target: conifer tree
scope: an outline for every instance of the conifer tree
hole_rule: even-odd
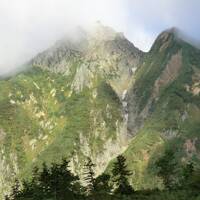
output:
[[[96,193],[104,195],[106,194],[110,194],[111,192],[111,186],[109,184],[110,179],[110,175],[107,174],[103,174],[99,176],[95,179],[94,187],[96,191]]]
[[[6,194],[4,200],[10,200],[10,197],[7,195]]]
[[[51,194],[50,182],[51,180],[50,171],[47,166],[46,163],[43,163],[42,166],[42,168],[39,173],[35,175],[35,189],[39,190],[38,191],[38,193],[42,193],[43,195],[43,197],[47,198],[52,195]],[[34,179],[33,180],[34,182]]]
[[[122,194],[127,195],[133,193],[134,191],[132,187],[129,183],[128,181],[128,177],[132,175],[132,174],[127,168],[126,162],[126,158],[124,156],[120,155],[117,158],[116,163],[115,161],[112,171],[113,179],[116,189],[115,187],[114,193],[118,194]]]
[[[192,162],[187,163],[186,165],[183,169],[183,176],[184,182],[188,182],[188,181],[191,177],[192,176],[194,171],[194,167]]]
[[[188,162],[185,166],[182,167],[181,176],[180,185],[179,183],[180,187],[185,188],[186,188],[190,187],[193,175],[194,169],[193,163],[192,162]]]
[[[95,176],[94,169],[95,165],[89,157],[88,156],[87,161],[84,167],[85,170],[84,175],[84,181],[86,182],[87,186],[86,191],[87,189],[87,193],[90,195],[93,195],[95,192]]]
[[[194,171],[191,178],[190,187],[196,190],[200,191],[200,169],[198,169]]]
[[[15,199],[18,198],[19,194],[20,196],[20,184],[18,179],[15,179],[14,184],[12,187],[12,191],[10,197],[11,199]]]
[[[158,173],[159,176],[163,178],[163,182],[166,188],[169,189],[175,186],[174,179],[173,181],[175,170],[177,167],[177,163],[174,156],[174,152],[173,149],[169,149],[167,150],[166,150],[164,155],[155,163],[159,170]]]
[[[68,198],[69,199],[75,199],[78,194],[77,193],[75,190],[74,184],[79,180],[77,176],[73,175],[68,168],[69,166],[68,167],[69,162],[64,159],[63,159],[61,163],[62,164],[53,164],[50,170],[50,189],[53,193],[54,199],[64,200]]]
[[[72,174],[68,168],[68,162],[64,158],[60,164],[52,164],[50,168],[48,168],[46,164],[43,164],[43,166],[41,170],[37,169],[39,168],[35,168],[34,167],[32,180],[30,182],[26,181],[23,181],[23,186],[21,191],[19,191],[18,181],[13,187],[11,199],[16,200],[28,199],[31,200],[44,200],[48,199],[55,200],[66,200],[68,199],[73,200],[81,198],[81,196],[78,189],[76,188],[80,188],[80,186],[77,181],[78,181],[78,177]]]

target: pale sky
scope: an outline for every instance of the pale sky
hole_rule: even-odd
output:
[[[116,31],[123,32],[128,39],[136,46],[142,50],[148,51],[158,34],[165,29],[175,26],[179,28],[196,40],[200,40],[200,0],[0,0],[0,75],[13,69],[17,66],[33,57],[34,55],[52,45],[55,41],[59,39],[69,32],[69,29],[79,25],[86,27],[99,20],[104,24],[113,27]]]

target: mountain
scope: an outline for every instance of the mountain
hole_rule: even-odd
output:
[[[167,148],[174,149],[176,161],[180,167],[192,159],[197,163],[199,159],[200,101],[200,51],[180,38],[177,29],[173,28],[165,31],[159,35],[149,52],[145,53],[139,50],[120,33],[116,32],[111,28],[98,23],[93,30],[87,31],[79,28],[73,36],[64,38],[45,51],[39,54],[26,64],[26,69],[16,75],[0,80],[0,160],[0,171],[1,177],[0,186],[1,194],[7,193],[15,177],[28,179],[31,175],[31,170],[35,165],[39,166],[43,163],[59,162],[64,157],[70,159],[70,165],[73,172],[81,176],[86,157],[90,157],[96,165],[96,175],[108,170],[116,156],[123,153],[127,158],[129,168],[135,172],[130,181],[134,185],[135,189],[163,187],[162,179],[157,176],[156,160],[161,157]],[[178,171],[175,177],[179,180]]]
[[[123,152],[127,145],[126,124],[125,113],[123,109],[122,101],[124,90],[128,87],[131,82],[131,78],[135,71],[144,53],[139,50],[120,33],[117,33],[113,30],[98,23],[92,31],[86,32],[82,30],[78,30],[78,37],[69,38],[64,38],[56,43],[54,46],[39,54],[27,64],[26,70],[12,77],[4,79],[0,81],[0,119],[1,151],[0,156],[2,161],[0,166],[1,178],[0,188],[2,193],[8,189],[14,178],[11,174],[17,175],[20,178],[29,178],[31,174],[31,169],[36,165],[40,166],[45,161],[48,165],[52,162],[58,162],[64,157],[71,159],[71,167],[74,172],[80,174],[87,156],[90,156],[97,165],[96,174],[102,173],[110,160],[120,153]]]
[[[200,142],[199,133],[200,135],[200,50],[183,41],[179,36],[179,30],[172,28],[160,34],[153,45],[150,51],[145,56],[133,77],[134,81],[126,96],[128,104],[128,134],[134,137],[124,154],[127,158],[128,164],[131,170],[135,171],[135,175],[131,181],[136,189],[146,188],[146,189],[158,187],[162,188],[163,184],[161,179],[157,175],[158,170],[155,166],[156,160],[161,157],[167,149],[171,149],[174,153],[174,161],[176,164],[176,172],[170,172],[176,177],[174,181],[178,183],[181,180],[180,173],[181,168],[191,161],[195,163],[197,168],[199,164]]]

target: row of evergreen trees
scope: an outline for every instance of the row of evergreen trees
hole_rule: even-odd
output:
[[[103,198],[105,200],[126,199],[150,200],[163,199],[167,200],[170,199],[186,199],[190,198],[192,200],[200,197],[199,193],[200,189],[200,170],[195,170],[193,164],[189,163],[181,168],[181,178],[178,185],[174,178],[175,176],[174,172],[179,168],[174,158],[174,152],[170,150],[167,150],[164,155],[155,163],[158,169],[158,174],[163,180],[166,189],[162,191],[157,190],[149,191],[144,191],[144,190],[135,192],[133,188],[128,182],[129,176],[132,176],[132,172],[127,169],[125,156],[119,155],[113,165],[111,173],[107,174],[103,174],[95,178],[95,166],[91,159],[88,157],[84,168],[83,181],[84,184],[80,184],[79,177],[73,174],[69,169],[69,161],[63,159],[61,163],[59,164],[54,163],[49,167],[44,163],[41,169],[34,167],[32,175],[32,179],[28,181],[23,180],[22,185],[17,179],[13,186],[11,194],[5,197],[6,200],[76,200],[80,199],[99,200]]]
[[[33,168],[32,178],[30,181],[24,180],[21,186],[18,180],[16,180],[10,195],[5,197],[6,200],[23,200],[27,199],[34,200],[41,200],[45,199],[60,200],[87,199],[99,199],[109,197],[113,195],[128,195],[133,193],[134,191],[128,181],[128,177],[133,174],[128,170],[127,171],[126,159],[121,155],[117,157],[116,161],[113,166],[112,173],[112,177],[107,174],[103,174],[95,178],[95,171],[94,173],[95,166],[90,158],[88,158],[84,168],[84,181],[83,187],[80,183],[79,177],[73,174],[69,169],[69,161],[63,159],[61,163],[59,164],[54,163],[49,167],[44,163],[41,170],[37,167]],[[111,185],[111,178],[113,183]]]

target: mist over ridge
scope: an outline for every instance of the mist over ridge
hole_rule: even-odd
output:
[[[178,0],[174,1],[170,0],[158,1],[160,0],[152,0],[148,1],[142,0],[139,2],[128,0],[104,0],[100,1],[94,0],[88,0],[84,1],[78,0],[32,0],[28,1],[24,0],[4,0],[0,2],[0,22],[1,26],[0,39],[0,73],[1,75],[17,69],[20,65],[28,61],[38,53],[48,48],[65,35],[68,35],[71,30],[78,26],[86,28],[92,24],[99,20],[104,24],[108,26],[113,27],[116,31],[123,32],[126,38],[134,44],[135,46],[144,51],[148,51],[159,33],[168,28],[174,26],[179,28],[185,32],[187,41],[199,47],[199,36],[200,32],[199,27],[198,16],[198,9],[200,6],[200,2],[195,0],[189,2]]]

